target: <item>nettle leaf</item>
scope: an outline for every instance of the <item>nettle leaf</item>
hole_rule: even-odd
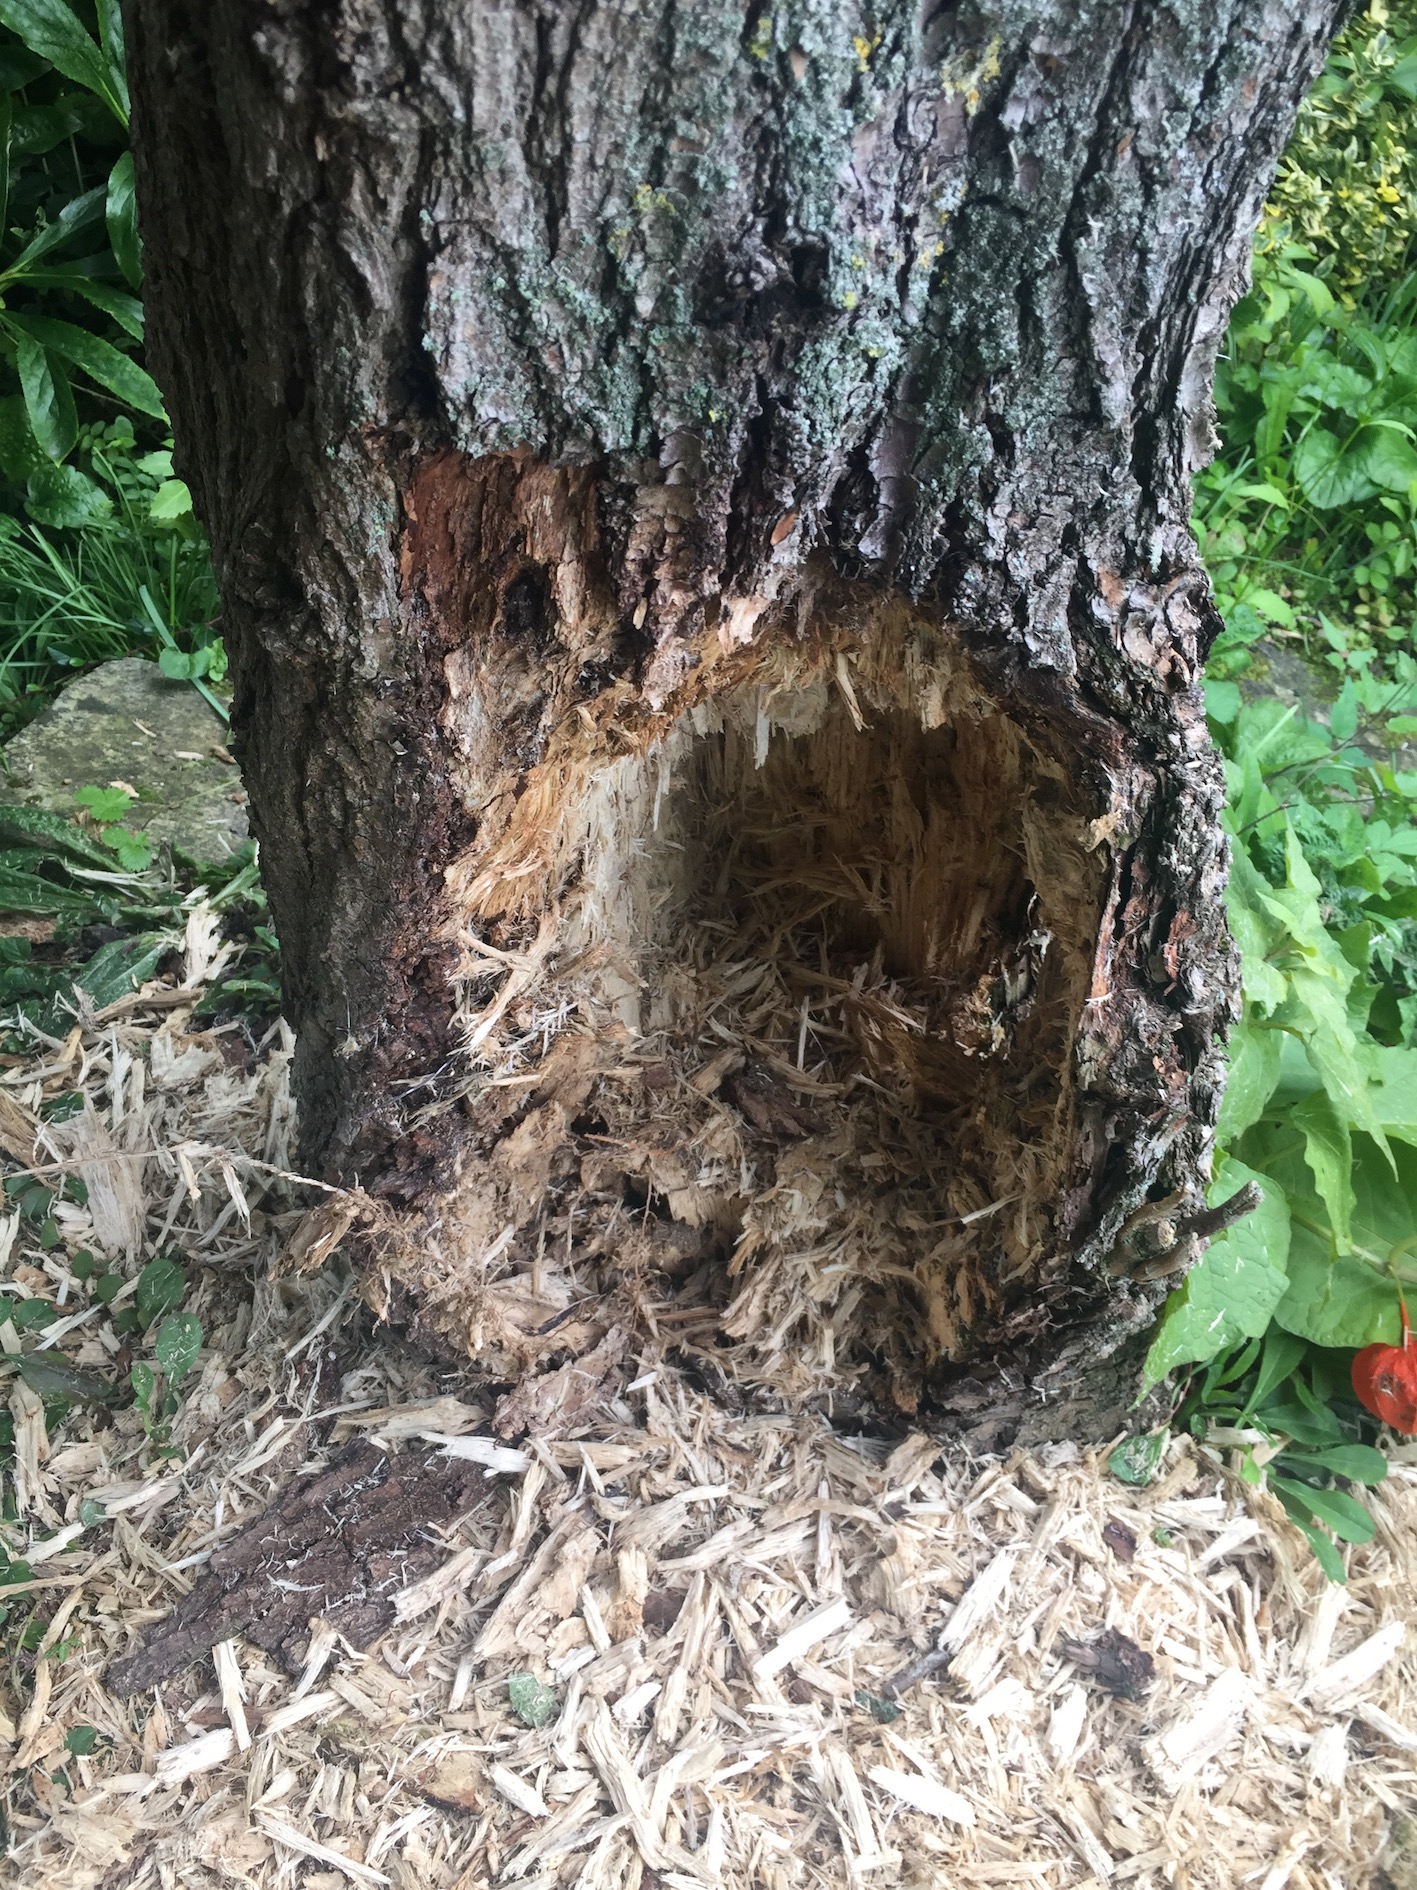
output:
[[[1270,962],[1270,953],[1280,946],[1285,932],[1262,901],[1269,888],[1242,846],[1235,846],[1225,902],[1231,928],[1241,953],[1242,987],[1246,1001],[1262,1016],[1270,1016],[1288,997],[1288,984],[1283,972]]]
[[[1329,1211],[1330,1223],[1340,1247],[1347,1248],[1351,1239],[1351,1222],[1356,1200],[1352,1184],[1352,1143],[1347,1121],[1340,1118],[1326,1089],[1316,1089],[1290,1111],[1290,1121],[1304,1136],[1305,1154],[1318,1194]]]
[[[1255,1022],[1242,1022],[1231,1034],[1228,1046],[1229,1073],[1216,1132],[1219,1145],[1229,1146],[1263,1114],[1279,1080],[1284,1033]]]
[[[1320,887],[1291,825],[1286,833],[1286,887],[1274,889],[1261,880],[1254,902],[1287,928],[1289,937],[1285,963],[1288,997],[1275,1018],[1300,1036],[1340,1121],[1368,1132],[1385,1152],[1388,1144],[1371,1102],[1367,1075],[1357,1056],[1357,1039],[1348,1015],[1349,993],[1357,973],[1324,923]]]
[[[1355,418],[1364,413],[1373,393],[1374,384],[1371,378],[1360,371],[1336,361],[1329,355],[1314,353],[1307,359],[1301,391],[1306,397],[1319,400],[1325,405],[1337,408]]]
[[[1316,1345],[1355,1348],[1379,1341],[1396,1343],[1401,1331],[1397,1287],[1387,1269],[1392,1253],[1410,1240],[1417,1225],[1417,1152],[1399,1143],[1394,1149],[1396,1175],[1369,1136],[1354,1133],[1352,1178],[1354,1201],[1349,1252],[1342,1252],[1326,1205],[1316,1193],[1302,1147],[1296,1142],[1288,1122],[1253,1130],[1246,1149],[1285,1189],[1291,1211],[1291,1237],[1288,1262],[1289,1287],[1273,1313],[1277,1326]]]
[[[1145,1364],[1145,1381],[1149,1386],[1184,1364],[1205,1362],[1242,1340],[1262,1336],[1288,1287],[1286,1269],[1290,1240],[1289,1211],[1281,1186],[1232,1158],[1221,1156],[1218,1174],[1207,1193],[1212,1206],[1227,1200],[1250,1180],[1259,1183],[1264,1197],[1261,1206],[1214,1242],[1169,1300]]]

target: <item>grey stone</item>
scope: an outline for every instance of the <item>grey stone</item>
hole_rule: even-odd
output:
[[[1311,661],[1295,647],[1263,639],[1253,645],[1251,667],[1236,679],[1245,700],[1254,701],[1271,697],[1297,709],[1304,718],[1327,729],[1341,680],[1331,667]],[[1381,739],[1377,725],[1364,724],[1354,742],[1375,760],[1384,761],[1403,771],[1417,771],[1417,744],[1410,741],[1395,744]]]
[[[226,727],[190,684],[168,681],[154,664],[138,657],[110,661],[65,686],[51,706],[5,746],[6,779],[0,781],[0,796],[66,813],[75,812],[75,790],[87,786],[120,786],[135,794],[135,803],[123,823],[146,832],[155,840],[175,843],[200,860],[219,862],[248,837],[245,797],[238,772],[225,747]]]

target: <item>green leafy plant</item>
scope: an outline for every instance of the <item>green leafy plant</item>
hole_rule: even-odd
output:
[[[1402,681],[1417,682],[1410,650],[1412,616],[1417,607],[1417,277],[1407,278],[1382,308],[1345,310],[1314,271],[1312,256],[1291,241],[1256,251],[1253,290],[1236,309],[1217,377],[1216,397],[1226,450],[1197,480],[1195,523],[1228,628],[1212,660],[1212,675],[1233,674],[1245,668],[1245,653],[1265,633],[1292,636],[1342,674],[1377,668]]]
[[[0,909],[54,918],[53,943],[37,947],[27,937],[0,938],[0,1013],[53,1035],[68,1030],[79,993],[96,1012],[130,995],[181,944],[189,904],[200,898],[222,917],[230,947],[225,974],[197,1003],[202,1017],[261,1015],[280,1008],[279,946],[270,926],[253,843],[247,842],[220,866],[194,861],[175,849],[155,850],[147,837],[119,823],[134,805],[123,790],[89,787],[75,795],[84,817],[76,821],[32,806],[0,805]],[[69,1093],[46,1106],[52,1118],[81,1101]]]
[[[1417,1278],[1417,780],[1358,744],[1357,692],[1350,684],[1326,729],[1272,699],[1245,703],[1233,682],[1207,684],[1212,731],[1226,758],[1232,862],[1227,911],[1242,957],[1244,1016],[1232,1036],[1212,1205],[1256,1182],[1263,1205],[1215,1241],[1166,1306],[1146,1363],[1150,1381],[1196,1367],[1177,1416],[1197,1433],[1238,1445],[1242,1477],[1267,1482],[1335,1579],[1342,1578],[1336,1541],[1366,1541],[1372,1518],[1341,1483],[1379,1481],[1386,1461],[1368,1443],[1377,1428],[1354,1399],[1348,1374],[1357,1348],[1400,1338],[1399,1285]]]
[[[22,488],[29,517],[47,526],[81,526],[107,515],[112,503],[88,471],[71,462],[82,424],[75,384],[91,410],[113,405],[160,422],[165,418],[159,389],[129,350],[142,339],[142,308],[133,292],[141,282],[131,153],[127,149],[128,103],[121,15],[117,0],[99,0],[87,18],[64,0],[0,0],[0,197],[0,350],[16,388],[0,405],[0,464],[11,483]]]
[[[1351,301],[1385,291],[1409,266],[1417,222],[1417,8],[1409,0],[1379,0],[1362,8],[1334,47],[1322,76],[1300,109],[1293,135],[1277,174],[1267,210],[1266,226],[1285,228],[1312,249],[1323,276],[1338,293]]]
[[[113,501],[108,514],[78,530],[53,531],[0,514],[0,725],[17,723],[45,701],[67,672],[130,653],[155,654],[166,670],[199,682],[203,694],[225,720],[226,708],[211,687],[225,680],[225,655],[215,628],[217,597],[205,543],[193,519],[186,487],[171,479],[171,451],[140,452],[130,423],[124,418],[86,432],[78,455]],[[171,497],[180,488],[180,507]]]

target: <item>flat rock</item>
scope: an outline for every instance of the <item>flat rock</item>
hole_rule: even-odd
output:
[[[225,747],[226,727],[190,684],[167,680],[154,663],[137,657],[107,662],[67,685],[49,708],[10,741],[4,751],[9,778],[0,784],[0,796],[65,813],[75,812],[75,791],[84,786],[121,787],[134,795],[135,803],[123,821],[159,841],[174,843],[199,860],[220,861],[249,836],[244,793],[237,770]]]

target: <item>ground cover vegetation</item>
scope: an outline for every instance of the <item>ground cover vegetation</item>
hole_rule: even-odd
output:
[[[1244,1016],[1235,1034],[1212,1201],[1257,1180],[1264,1206],[1214,1244],[1169,1303],[1149,1353],[1148,1378],[1179,1387],[1173,1421],[1236,1453],[1241,1477],[1266,1481],[1336,1580],[1344,1573],[1339,1546],[1372,1534],[1360,1489],[1384,1475],[1377,1420],[1355,1397],[1351,1366],[1359,1348],[1403,1343],[1401,1283],[1417,1276],[1417,787],[1406,744],[1417,723],[1417,10],[1372,5],[1346,33],[1303,113],[1256,244],[1253,288],[1236,310],[1216,385],[1223,448],[1197,485],[1196,526],[1227,626],[1212,663],[1206,703],[1230,781],[1231,919],[1244,959]],[[206,545],[172,466],[161,399],[141,365],[142,308],[116,1],[0,0],[0,728],[14,728],[75,669],[137,650],[220,705],[224,661]],[[127,823],[127,794],[98,783],[78,794],[72,818],[0,805],[0,906],[41,923],[0,941],[0,996],[13,1048],[121,1001],[180,951],[195,910],[225,934],[226,970],[202,1003],[207,1014],[267,1019],[279,1004],[278,958],[251,848],[217,871],[153,846]],[[127,1386],[159,1451],[202,1332],[181,1311],[180,1267],[154,1260],[112,1315],[145,1347]],[[1324,722],[1263,694],[1265,643],[1294,646],[1331,676],[1334,702]],[[61,1238],[52,1209],[63,1188],[19,1172],[5,1186],[40,1250]],[[56,1359],[26,1348],[15,1366],[61,1421],[64,1409],[114,1388],[58,1382]],[[1157,1431],[1116,1454],[1118,1473],[1143,1480],[1165,1441]],[[70,1270],[104,1306],[123,1283],[78,1253]],[[43,1302],[10,1307],[17,1334],[47,1316]]]
[[[1347,30],[1302,113],[1255,244],[1253,288],[1236,309],[1216,382],[1222,451],[1197,482],[1195,522],[1227,627],[1209,666],[1206,709],[1227,770],[1232,859],[1228,909],[1243,961],[1243,1018],[1233,1035],[1212,1201],[1257,1181],[1264,1205],[1214,1243],[1168,1304],[1146,1364],[1152,1382],[1177,1374],[1180,1423],[1235,1451],[1240,1476],[1267,1483],[1335,1580],[1344,1576],[1339,1544],[1369,1539],[1374,1525],[1358,1494],[1384,1475],[1385,1459],[1371,1447],[1380,1415],[1411,1430],[1413,1406],[1375,1388],[1373,1365],[1410,1377],[1403,1288],[1417,1280],[1417,786],[1408,744],[1417,724],[1417,7],[1372,6]],[[1329,676],[1331,705],[1323,717],[1265,694],[1265,661],[1287,645]]]

